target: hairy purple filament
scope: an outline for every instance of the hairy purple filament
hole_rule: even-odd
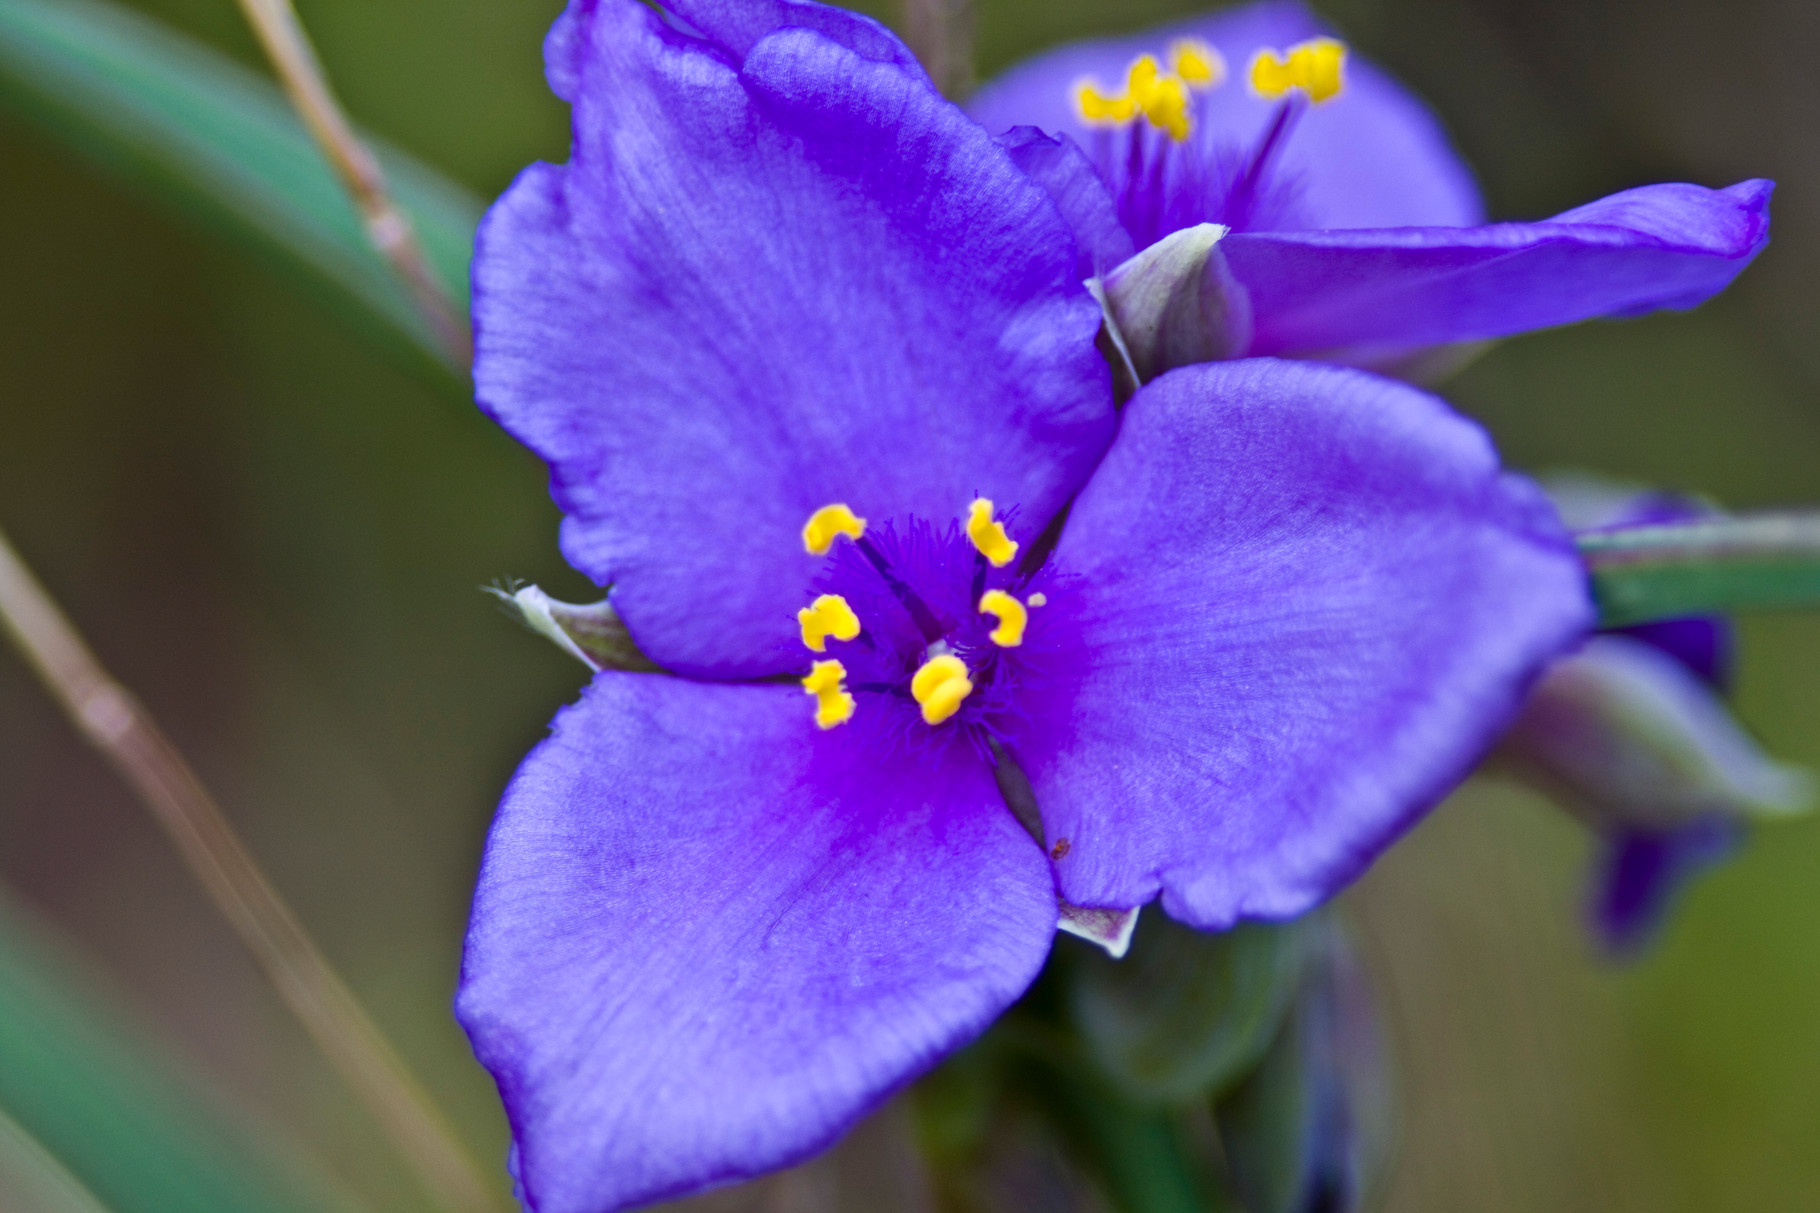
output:
[[[1252,152],[1240,177],[1227,192],[1217,221],[1235,230],[1244,230],[1252,220],[1258,197],[1258,189],[1278,151],[1286,143],[1309,104],[1304,96],[1292,92],[1280,105],[1265,133]]]
[[[1218,222],[1237,231],[1294,228],[1294,185],[1274,173],[1310,102],[1298,93],[1282,101],[1260,137],[1248,148],[1217,142],[1218,126],[1203,120],[1204,101],[1198,94],[1191,101],[1192,134],[1180,144],[1141,118],[1121,128],[1100,127],[1089,138],[1089,155],[1114,193],[1120,220],[1141,248],[1173,232],[1205,222]]]
[[[963,738],[990,761],[992,742],[1004,740],[1022,717],[1016,701],[1039,677],[1045,656],[1055,648],[1060,614],[1049,602],[1055,579],[1047,568],[1028,570],[1016,564],[997,570],[978,552],[955,522],[941,530],[913,517],[900,530],[894,522],[871,526],[861,540],[836,543],[815,589],[843,597],[861,621],[861,632],[853,641],[831,643],[828,653],[844,662],[848,688],[859,702],[849,727],[866,732],[890,748],[905,746],[914,750]],[[915,673],[930,657],[946,652],[961,659],[975,687],[952,718],[934,727],[924,722],[910,689]],[[1003,647],[990,638],[998,620],[978,608],[987,590],[1003,590],[1027,604],[1035,597],[1022,645]]]

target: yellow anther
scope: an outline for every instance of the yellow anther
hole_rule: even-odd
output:
[[[998,626],[989,634],[992,641],[1002,647],[1016,647],[1021,645],[1028,621],[1028,614],[1025,605],[1004,590],[988,590],[981,598],[978,609],[984,614],[991,614],[997,618]]]
[[[1342,71],[1347,48],[1343,42],[1330,38],[1319,38],[1292,46],[1284,56],[1266,48],[1258,51],[1250,65],[1250,85],[1258,95],[1273,99],[1283,96],[1292,89],[1302,89],[1313,102],[1322,102],[1340,94],[1343,86]]]
[[[815,661],[809,674],[801,680],[804,690],[817,698],[815,722],[824,731],[850,721],[855,711],[855,700],[841,685],[846,675],[844,665],[838,660]]]
[[[1078,114],[1089,125],[1126,125],[1141,116],[1179,142],[1186,139],[1191,129],[1189,114],[1189,86],[1184,77],[1162,71],[1154,55],[1143,55],[1128,68],[1125,92],[1116,95],[1104,93],[1092,82],[1077,83],[1073,91]],[[1201,71],[1211,72],[1212,62],[1198,57],[1190,65]]]
[[[1128,76],[1128,92],[1154,127],[1167,131],[1174,141],[1180,142],[1186,139],[1190,131],[1188,112],[1189,93],[1186,84],[1179,78],[1171,74],[1162,73],[1153,57],[1144,55],[1132,67]]]
[[[842,641],[852,640],[859,634],[861,627],[860,621],[845,599],[839,595],[825,594],[815,599],[811,606],[799,610],[798,616],[803,642],[813,652],[824,652],[826,639],[830,636]]]
[[[995,567],[1003,567],[1014,558],[1020,545],[1009,539],[1002,524],[993,520],[994,504],[990,499],[978,498],[971,504],[966,525],[967,534],[976,548]]]
[[[844,534],[857,541],[865,533],[866,521],[856,516],[845,503],[835,503],[817,510],[804,525],[802,535],[805,548],[810,554],[823,555],[830,549],[837,535]]]
[[[1101,92],[1092,83],[1082,83],[1076,87],[1075,98],[1078,111],[1083,120],[1090,125],[1122,125],[1133,120],[1140,113],[1137,104],[1129,95],[1108,95]]]
[[[1182,38],[1172,43],[1169,51],[1171,70],[1191,88],[1203,90],[1217,88],[1227,76],[1227,66],[1221,53],[1212,45],[1198,39]]]
[[[921,707],[923,719],[931,726],[942,724],[957,712],[962,702],[974,688],[965,665],[959,658],[948,653],[929,659],[914,675],[911,686],[912,696]]]

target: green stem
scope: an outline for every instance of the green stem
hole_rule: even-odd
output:
[[[1002,1026],[1001,1041],[1011,1054],[1018,1083],[1031,1098],[1032,1105],[1076,1152],[1078,1159],[1099,1179],[1110,1202],[1120,1213],[1223,1213],[1234,1208],[1209,1170],[1195,1157],[1180,1113],[1169,1107],[1140,1105],[1125,1097],[1097,1068],[1071,1034],[1024,1021]]]
[[[1576,538],[1590,575],[1603,626],[1618,626],[1681,616],[1728,613],[1744,609],[1820,607],[1820,512],[1805,511],[1693,519],[1682,522],[1623,527],[1584,533]]]

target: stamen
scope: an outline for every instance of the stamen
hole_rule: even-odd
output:
[[[989,635],[993,642],[1002,647],[1016,647],[1021,645],[1028,622],[1028,613],[1024,605],[1008,593],[997,589],[986,592],[979,602],[980,613],[993,615],[998,621],[998,625]]]
[[[912,696],[921,707],[923,719],[932,726],[945,722],[958,711],[961,703],[975,689],[965,664],[953,654],[941,654],[926,661],[913,677],[911,688]]]
[[[1137,103],[1128,95],[1106,95],[1090,82],[1084,82],[1076,86],[1075,95],[1077,110],[1083,121],[1090,125],[1122,125],[1134,120],[1139,111]]]
[[[971,504],[966,525],[967,534],[977,550],[988,559],[993,566],[1002,568],[1014,558],[1019,548],[1017,543],[1009,539],[1002,524],[993,520],[994,505],[990,499],[978,498]]]
[[[1223,83],[1227,75],[1227,65],[1221,53],[1210,44],[1198,39],[1182,38],[1172,43],[1169,51],[1171,68],[1191,89],[1210,90]]]
[[[1142,55],[1128,69],[1125,92],[1115,95],[1101,92],[1093,81],[1084,81],[1074,86],[1073,95],[1078,115],[1088,125],[1117,127],[1129,124],[1142,114],[1153,126],[1168,133],[1175,142],[1187,139],[1191,129],[1189,114],[1189,84],[1184,77],[1162,71],[1154,55]],[[1178,54],[1177,63],[1187,62],[1191,69],[1209,78],[1195,87],[1214,87],[1213,62],[1196,51],[1185,56]]]
[[[1292,46],[1284,56],[1268,48],[1260,49],[1252,60],[1249,75],[1252,90],[1260,96],[1271,99],[1280,98],[1293,89],[1300,89],[1314,102],[1319,103],[1338,95],[1343,89],[1342,69],[1346,53],[1345,44],[1332,38],[1318,38]]]
[[[813,652],[824,652],[827,636],[843,641],[850,641],[858,635],[861,629],[860,621],[844,597],[832,594],[824,594],[815,599],[811,606],[798,611],[798,616],[803,642]]]
[[[810,554],[823,555],[829,551],[837,535],[844,534],[857,542],[865,533],[866,521],[856,516],[845,503],[836,503],[818,509],[805,524],[802,531],[803,546]]]
[[[855,700],[841,685],[846,675],[845,666],[838,659],[813,662],[810,674],[802,679],[803,689],[817,699],[815,721],[819,728],[827,730],[848,722],[855,713]]]

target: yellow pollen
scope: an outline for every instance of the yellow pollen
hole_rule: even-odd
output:
[[[1174,66],[1193,72],[1196,78],[1162,71],[1154,55],[1142,55],[1129,67],[1124,93],[1104,94],[1093,81],[1076,84],[1073,96],[1079,116],[1089,125],[1123,126],[1142,116],[1179,143],[1190,134],[1189,88],[1213,88],[1224,74],[1223,62],[1216,72],[1217,53],[1211,47],[1182,40],[1172,48]]]
[[[932,726],[941,724],[953,716],[974,687],[964,663],[950,653],[930,658],[914,675],[911,686],[912,696],[921,707],[923,719]]]
[[[859,634],[861,627],[860,621],[845,599],[839,595],[825,594],[815,599],[811,606],[798,611],[798,616],[803,642],[811,651],[824,652],[826,639],[830,636],[842,641],[852,640]]]
[[[814,722],[824,731],[850,721],[855,711],[855,700],[841,685],[846,675],[844,665],[836,659],[813,662],[811,673],[802,679],[804,690],[818,699]]]
[[[1045,594],[1040,592],[1030,595],[1027,601],[1028,606],[1033,607],[1041,607],[1047,605],[1047,598]]]
[[[804,547],[810,554],[821,555],[829,551],[836,537],[843,534],[854,540],[861,538],[865,532],[866,520],[856,516],[845,503],[835,503],[817,510],[804,525],[802,532]]]
[[[971,504],[965,530],[977,550],[995,567],[1004,567],[1014,558],[1020,545],[1009,539],[1002,524],[993,520],[994,504],[990,499],[978,498]]]
[[[1170,49],[1170,63],[1172,71],[1191,88],[1202,90],[1217,88],[1227,76],[1227,67],[1223,56],[1215,47],[1199,39],[1182,38],[1172,43]]]
[[[1122,125],[1133,120],[1140,113],[1137,104],[1129,95],[1108,95],[1101,92],[1091,83],[1083,83],[1077,86],[1075,97],[1079,114],[1089,125]]]
[[[981,613],[994,615],[998,621],[998,626],[989,634],[992,641],[1002,647],[1016,647],[1021,645],[1028,620],[1028,613],[1024,604],[1005,591],[995,589],[986,592],[980,600],[979,609]]]
[[[1318,38],[1291,47],[1283,56],[1268,48],[1259,50],[1252,61],[1249,75],[1252,89],[1260,96],[1273,99],[1281,97],[1293,89],[1302,89],[1314,103],[1323,102],[1339,94],[1343,87],[1342,71],[1347,49],[1344,43],[1331,38]]]

